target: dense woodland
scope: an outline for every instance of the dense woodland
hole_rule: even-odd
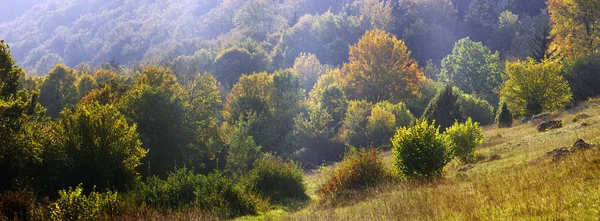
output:
[[[258,213],[289,198],[308,200],[301,171],[341,160],[346,153],[365,163],[373,153],[354,149],[394,150],[400,172],[415,179],[438,177],[449,158],[455,156],[466,162],[472,160],[474,146],[456,137],[464,137],[480,143],[480,125],[511,126],[512,120],[573,106],[600,93],[600,1],[594,0],[317,0],[182,0],[173,1],[135,0],[51,0],[37,4],[25,2],[15,8],[29,8],[18,18],[0,18],[0,140],[0,197],[0,218],[82,220],[144,213],[134,211],[139,208],[165,213],[192,208],[222,218]],[[412,147],[418,148],[424,138],[434,147],[447,145],[452,151],[412,168],[407,157],[421,154],[432,156],[440,151],[414,153],[405,151]],[[78,199],[81,205],[75,205],[69,199]]]

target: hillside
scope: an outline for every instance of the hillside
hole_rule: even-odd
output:
[[[600,153],[600,0],[98,0],[30,0],[1,4],[0,15],[7,21],[0,21],[0,215],[0,220],[223,220],[227,219],[308,220],[384,220],[403,219],[426,220],[550,219],[586,220],[598,215],[598,187]]]
[[[586,104],[572,110],[558,113],[555,119],[562,119],[565,123],[563,128],[540,133],[533,124],[524,124],[506,129],[491,127],[485,128],[485,142],[476,149],[477,161],[469,166],[467,170],[458,172],[458,168],[463,165],[451,164],[446,167],[443,180],[427,184],[408,182],[387,185],[372,189],[355,199],[337,206],[321,205],[317,196],[313,195],[315,201],[299,211],[286,213],[280,210],[267,213],[259,219],[274,220],[487,220],[520,219],[585,220],[597,217],[600,197],[597,188],[600,183],[600,113],[600,104]],[[555,161],[547,153],[555,149],[563,147],[571,148],[577,137],[595,145],[590,149],[578,152]],[[306,176],[310,186],[317,186],[322,184],[330,169],[324,169]],[[574,121],[572,120],[586,115],[585,119]]]

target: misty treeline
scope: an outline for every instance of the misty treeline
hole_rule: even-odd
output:
[[[389,1],[370,0],[342,1],[305,0],[273,1],[266,0],[180,1],[52,1],[36,6],[17,19],[0,25],[0,63],[0,164],[3,175],[0,179],[0,190],[5,194],[29,194],[50,197],[48,203],[53,218],[64,219],[66,209],[56,211],[63,199],[93,191],[106,192],[96,204],[111,205],[116,190],[135,202],[163,209],[197,207],[228,217],[256,213],[266,202],[277,202],[278,197],[306,198],[300,168],[308,169],[340,160],[349,147],[391,149],[391,139],[399,128],[413,126],[418,118],[433,122],[443,131],[458,121],[472,120],[483,125],[511,126],[512,117],[528,117],[600,94],[599,83],[600,2],[596,0],[541,1],[481,0],[411,0]],[[297,188],[283,196],[264,191],[283,186]],[[273,184],[272,177],[284,177],[290,185]],[[511,122],[498,122],[496,115]]]
[[[172,1],[126,0],[105,1],[99,0],[50,0],[33,8],[17,19],[0,24],[0,37],[12,45],[14,59],[33,76],[45,75],[55,65],[60,63],[73,67],[83,62],[95,67],[112,60],[119,64],[130,66],[151,63],[162,65],[180,65],[197,67],[199,62],[190,59],[214,61],[219,54],[249,39],[256,42],[261,48],[256,52],[245,49],[260,56],[265,56],[268,61],[264,68],[273,71],[279,68],[291,67],[296,57],[302,52],[315,54],[323,64],[338,66],[347,61],[348,45],[356,43],[366,30],[377,28],[391,33],[404,40],[413,53],[413,57],[423,66],[430,60],[439,65],[442,58],[449,54],[456,41],[468,36],[475,41],[482,42],[503,57],[528,57],[543,58],[548,30],[548,17],[544,0],[519,1],[511,0],[355,0],[192,0]],[[215,67],[200,67],[205,71]]]

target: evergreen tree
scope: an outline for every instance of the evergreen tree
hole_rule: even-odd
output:
[[[452,90],[452,86],[448,84],[435,96],[424,111],[422,118],[430,122],[435,121],[440,128],[442,132],[447,128],[453,125],[455,121],[463,122],[463,118],[460,111],[458,100],[458,95]]]
[[[512,114],[508,108],[507,104],[504,102],[503,102],[500,109],[499,109],[495,120],[498,125],[498,127],[510,127],[512,126],[513,118]]]

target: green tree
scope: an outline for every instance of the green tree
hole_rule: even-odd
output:
[[[488,125],[493,124],[494,120],[494,109],[488,101],[481,99],[475,95],[465,94],[466,93],[461,93],[458,100],[459,105],[461,114],[464,118],[471,118],[475,121],[483,125]]]
[[[182,167],[186,165],[193,167],[201,167],[202,165],[197,161],[199,157],[202,157],[202,151],[197,148],[197,146],[191,145],[193,136],[193,129],[190,124],[186,124],[186,105],[180,97],[174,96],[162,88],[158,87],[151,87],[147,85],[140,85],[127,93],[120,101],[118,108],[127,118],[129,122],[137,124],[137,129],[144,148],[149,151],[147,155],[142,161],[142,165],[139,170],[143,176],[155,175],[164,176],[170,171],[176,167]]]
[[[348,102],[344,93],[337,85],[334,85],[329,87],[323,91],[317,104],[317,108],[324,109],[332,118],[331,124],[329,125],[334,131],[338,131],[342,125],[348,106]]]
[[[238,180],[252,169],[252,166],[254,162],[258,157],[260,153],[261,147],[255,143],[254,138],[250,134],[250,130],[256,119],[253,115],[244,120],[240,120],[233,130],[233,132],[226,137],[226,142],[229,147],[227,152],[227,156],[225,170],[234,180]]]
[[[481,42],[474,42],[467,37],[456,42],[451,54],[446,57],[442,60],[442,69],[439,78],[450,82],[468,94],[476,94],[493,103],[498,101],[498,97],[493,90],[501,84],[501,73],[500,62],[498,53],[492,53],[487,47],[483,46]]]
[[[455,121],[462,122],[463,118],[458,101],[458,94],[452,90],[452,86],[448,84],[442,89],[438,93],[431,101],[425,110],[421,118],[430,122],[434,122],[441,127],[442,131],[451,126]]]
[[[441,176],[443,167],[450,161],[451,153],[446,136],[439,133],[439,129],[434,126],[436,122],[430,123],[425,120],[419,120],[412,128],[402,127],[398,129],[392,141],[393,146],[392,151],[394,159],[394,164],[399,171],[403,173],[408,177],[413,178],[421,178],[428,179]]]
[[[370,142],[369,138],[366,131],[368,122],[368,116],[370,116],[373,104],[364,100],[359,101],[350,101],[348,105],[347,113],[346,113],[340,133],[341,138],[345,144],[355,147],[368,147]]]
[[[496,116],[495,122],[500,128],[505,127],[511,127],[513,122],[513,118],[512,114],[508,108],[506,102],[502,102],[501,108],[499,110],[498,108],[498,112]]]
[[[236,46],[223,50],[217,55],[213,64],[214,69],[214,73],[219,82],[221,82],[225,87],[230,88],[236,83],[242,74],[249,74],[261,72],[266,70],[269,64],[268,59],[264,50],[257,46],[255,42],[249,41],[244,45]]]
[[[77,74],[71,69],[63,65],[59,64],[52,69],[49,73],[48,76],[41,87],[40,98],[39,102],[47,109],[47,115],[53,118],[58,117],[61,110],[66,106],[75,104],[79,98],[79,94],[77,90]]]
[[[83,97],[84,96],[89,92],[96,88],[97,86],[97,84],[94,78],[88,74],[84,74],[80,76],[77,83],[77,87],[79,95],[79,97]]]
[[[82,183],[85,189],[91,189],[95,186],[102,189],[115,188],[121,190],[132,188],[139,176],[135,169],[140,165],[140,161],[148,151],[143,149],[136,130],[136,126],[128,124],[124,116],[113,105],[102,105],[96,103],[78,106],[74,111],[68,110],[63,111],[62,115],[54,129],[53,135],[55,139],[56,151],[63,153],[65,161],[58,180],[59,185],[72,186]]]
[[[16,94],[18,89],[19,81],[23,72],[20,68],[14,65],[14,61],[10,53],[10,47],[2,40],[0,43],[0,97],[6,97]]]
[[[222,143],[218,133],[218,125],[221,118],[220,110],[222,109],[222,103],[221,96],[218,90],[218,81],[210,74],[204,73],[206,74],[197,74],[191,83],[186,86],[186,93],[185,100],[189,105],[188,113],[190,123],[194,125],[195,131],[195,141],[209,151],[208,157],[212,158],[221,152]]]
[[[381,30],[373,30],[367,32],[356,45],[350,46],[349,59],[349,63],[344,65],[340,82],[347,96],[352,99],[365,99],[372,102],[377,102],[387,100],[394,102],[413,97],[419,94],[419,88],[425,79],[424,75],[419,69],[417,62],[409,56],[412,54],[408,50],[403,41]]]
[[[582,101],[586,99],[600,94],[600,78],[600,53],[593,53],[595,54],[586,55],[566,62],[565,68],[563,72],[566,80],[568,81],[573,93],[573,98],[578,101]]]
[[[505,101],[512,112],[526,116],[531,116],[540,113],[545,110],[550,110],[564,107],[567,103],[571,101],[572,96],[569,84],[560,74],[562,65],[557,61],[546,59],[539,63],[530,58],[526,61],[507,62],[505,70],[507,78],[500,92],[501,100]]]

